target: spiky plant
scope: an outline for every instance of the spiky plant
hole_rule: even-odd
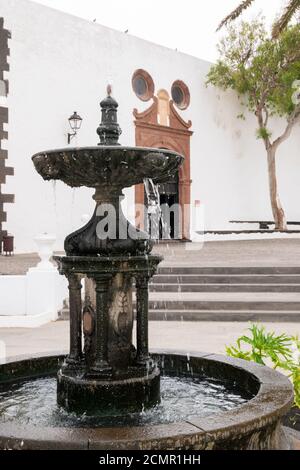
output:
[[[290,336],[285,334],[277,335],[273,332],[267,332],[263,326],[259,325],[252,325],[249,329],[250,334],[241,336],[237,341],[235,345],[226,348],[227,355],[233,357],[255,362],[262,365],[272,365],[273,368],[278,369],[287,373],[294,385],[295,402],[295,406],[300,408],[300,365],[299,361],[300,343],[299,338]],[[293,349],[296,347],[297,357],[293,357]]]
[[[273,26],[272,32],[273,38],[276,38],[289,24],[292,19],[300,10],[300,0],[289,0],[286,5],[283,11],[279,17],[275,22]],[[255,0],[243,0],[233,11],[222,20],[217,29],[217,31],[221,29],[224,26],[238,18],[243,12],[253,4]]]
[[[217,29],[217,31],[221,29],[224,26],[241,16],[242,13],[253,4],[255,0],[243,0],[233,11],[222,20]]]
[[[287,27],[294,16],[299,12],[300,12],[300,0],[290,0],[284,9],[284,10],[277,21],[273,24],[272,34],[274,38],[278,37],[279,34]]]

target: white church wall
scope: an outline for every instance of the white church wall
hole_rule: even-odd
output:
[[[255,119],[248,115],[246,121],[236,119],[241,107],[232,93],[225,94],[204,85],[210,64],[204,61],[48,8],[25,0],[0,0],[0,14],[5,20],[5,27],[11,31],[9,117],[9,165],[15,167],[15,176],[7,178],[5,192],[15,194],[15,203],[7,206],[8,220],[5,228],[15,236],[16,252],[35,251],[34,236],[38,233],[48,232],[57,234],[57,249],[62,249],[65,236],[83,224],[82,216],[93,212],[92,190],[82,188],[73,190],[61,183],[45,183],[35,171],[30,157],[43,149],[67,147],[68,117],[76,110],[84,119],[80,133],[72,145],[97,145],[96,128],[100,121],[99,101],[105,96],[106,84],[112,83],[115,97],[119,103],[119,122],[123,132],[120,141],[123,145],[135,145],[133,109],[144,110],[152,103],[141,103],[132,91],[131,78],[136,69],[143,68],[150,73],[158,90],[164,88],[170,93],[172,83],[178,79],[183,80],[190,89],[191,103],[188,109],[180,113],[184,119],[192,121],[194,134],[191,141],[192,201],[199,200],[205,205],[205,229],[226,229],[230,219],[269,219],[271,215],[268,193],[266,158],[262,143],[255,138]],[[278,165],[280,194],[289,219],[300,220],[299,198],[300,194],[299,175],[300,165],[299,156],[300,132],[298,127],[279,153]],[[134,190],[125,190],[129,216],[133,220]]]

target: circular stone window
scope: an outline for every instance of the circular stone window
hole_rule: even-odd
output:
[[[135,93],[137,97],[143,101],[147,101],[151,99],[153,97],[154,93],[154,83],[152,77],[144,70],[140,69],[136,71],[135,72],[132,79],[132,86]]]
[[[179,109],[184,110],[189,106],[190,102],[190,93],[188,88],[185,84],[185,83],[179,80],[178,80],[173,83],[171,91],[172,97],[173,100],[175,104]]]

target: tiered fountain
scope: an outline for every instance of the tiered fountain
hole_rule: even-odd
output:
[[[286,378],[267,368],[210,354],[195,353],[187,356],[180,353],[157,352],[150,356],[148,346],[148,284],[162,258],[150,254],[153,245],[147,234],[136,229],[126,219],[121,209],[122,189],[141,183],[148,177],[156,183],[162,182],[176,172],[184,158],[176,153],[165,150],[123,147],[118,142],[121,131],[117,121],[117,104],[109,91],[107,98],[101,102],[102,121],[98,131],[100,143],[97,147],[72,148],[42,152],[33,157],[35,168],[45,180],[60,180],[72,187],[95,187],[95,213],[87,225],[67,237],[65,243],[66,256],[55,258],[61,274],[68,278],[70,297],[70,354],[9,361],[0,366],[0,448],[33,449],[61,448],[67,449],[255,449],[287,448],[287,444],[279,420],[289,410],[293,398],[292,387]],[[134,317],[132,293],[134,283],[136,291],[136,342],[132,340]],[[82,279],[88,280],[87,294],[82,305]],[[55,397],[53,373],[57,376],[57,397]]]
[[[70,293],[70,353],[58,374],[58,403],[69,410],[84,411],[106,410],[108,406],[130,411],[142,410],[160,401],[160,372],[156,362],[150,358],[148,347],[148,283],[162,258],[150,255],[152,247],[148,234],[138,230],[127,221],[122,211],[121,202],[123,198],[122,189],[142,182],[145,177],[150,177],[157,182],[169,177],[183,161],[183,157],[173,152],[145,149],[121,147],[118,142],[121,131],[117,121],[117,103],[112,97],[109,90],[107,98],[101,102],[102,121],[97,131],[100,141],[99,147],[47,152],[34,156],[33,161],[37,170],[45,180],[60,179],[72,187],[86,186],[95,188],[96,209],[92,218],[85,227],[68,236],[65,242],[66,257],[56,257],[60,272],[68,278]],[[88,297],[82,311],[81,292],[81,279],[84,276],[91,280],[96,293]],[[133,280],[136,287],[136,310],[137,326],[136,349],[132,343],[133,317],[132,292]],[[82,326],[84,335],[84,347],[82,347]],[[90,298],[95,299],[94,305]]]

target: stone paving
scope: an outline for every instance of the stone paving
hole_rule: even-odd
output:
[[[225,352],[225,345],[228,345],[235,341],[249,327],[249,323],[243,322],[161,322],[150,322],[149,327],[150,347],[152,350],[157,349],[174,349],[183,351],[185,353],[201,351],[224,354]],[[60,322],[50,323],[39,328],[33,329],[22,329],[18,328],[0,329],[0,353],[3,357],[4,345],[6,348],[6,352],[7,356],[12,356],[27,355],[60,351],[68,349],[69,333],[69,324],[66,320]],[[288,334],[300,335],[300,324],[288,323],[264,323],[268,330],[273,331],[279,334],[284,332]]]
[[[22,275],[26,273],[28,269],[35,266],[39,262],[39,258],[37,254],[34,253],[30,254],[24,254],[9,256],[0,255],[0,275]]]
[[[156,245],[153,252],[163,255],[165,259],[164,265],[173,266],[209,266],[213,267],[220,266],[265,266],[269,267],[276,266],[300,266],[300,239],[270,239],[268,240],[221,241],[211,241],[207,242],[202,246],[194,243],[166,244]],[[20,254],[10,257],[6,257],[0,254],[0,275],[9,274],[25,274],[28,269],[36,265],[39,259],[35,253],[30,254]]]

